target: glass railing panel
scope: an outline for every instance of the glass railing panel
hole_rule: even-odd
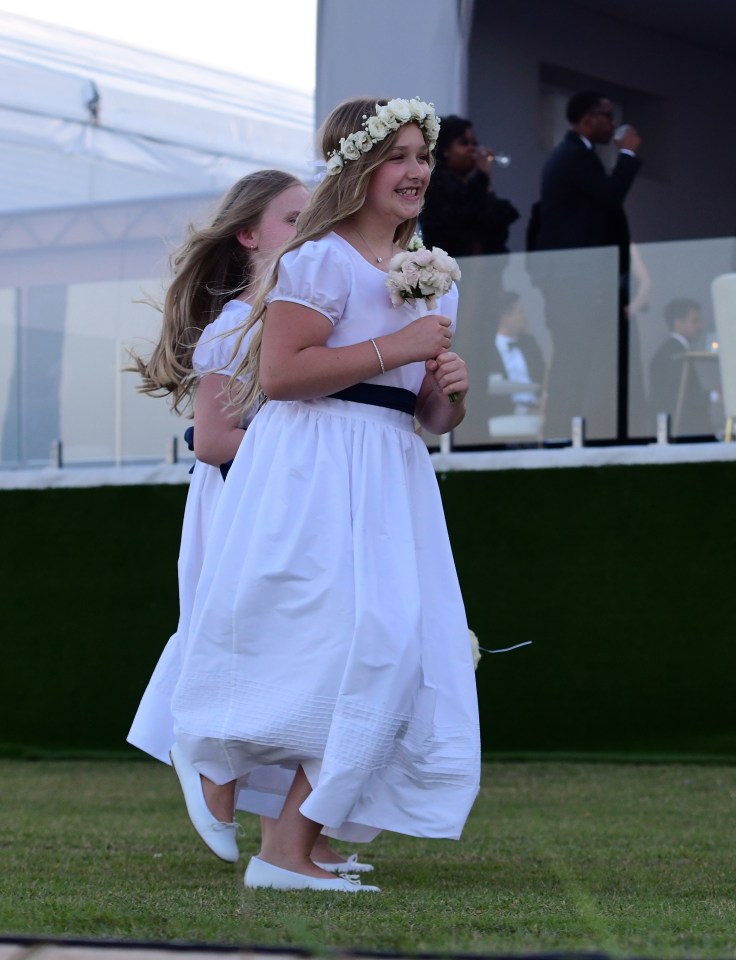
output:
[[[20,440],[20,404],[18,363],[19,359],[19,348],[17,332],[18,324],[18,291],[14,289],[1,289],[0,294],[0,467],[10,467],[18,465],[21,457]]]
[[[573,418],[584,418],[586,439],[607,441],[617,436],[618,259],[615,247],[584,250],[538,252],[497,257],[474,257],[461,259],[460,312],[454,347],[468,364],[472,393],[468,405],[468,416],[453,434],[456,447],[563,441],[571,439]]]
[[[65,414],[62,426],[66,463],[102,459],[114,462],[129,462],[165,459],[172,438],[181,435],[187,424],[171,412],[167,400],[143,395],[137,391],[139,376],[124,369],[130,365],[129,348],[133,348],[146,357],[160,332],[161,314],[142,299],[147,296],[160,299],[160,280],[135,280],[70,285],[68,292],[67,327],[69,337],[65,360],[63,407]],[[84,370],[90,363],[90,383],[84,387]],[[85,411],[100,411],[97,423]]]
[[[97,336],[68,331],[64,340],[62,375],[59,391],[59,435],[63,445],[63,459],[65,464],[109,464],[115,461],[116,398],[115,394],[116,360],[115,342],[104,336]]]
[[[19,335],[20,345],[18,367],[19,389],[21,411],[20,422],[21,456],[23,465],[32,467],[47,466],[52,459],[52,445],[58,443],[62,435],[62,420],[61,387],[65,374],[66,304],[67,286],[63,282],[26,288],[22,294],[22,314]]]
[[[619,318],[616,249],[601,249],[462,258],[458,328],[453,346],[468,363],[471,386],[467,417],[454,433],[453,444],[461,448],[569,443],[572,417],[584,417],[587,441],[619,440],[617,386]],[[161,313],[141,301],[146,295],[161,299],[161,279],[134,280],[50,285],[0,290],[0,466],[47,466],[57,441],[61,441],[65,464],[162,461],[177,437],[179,458],[192,459],[181,438],[190,421],[172,414],[167,401],[139,394],[137,374],[123,372],[130,346],[147,356],[160,331]],[[726,238],[641,245],[634,249],[629,327],[628,438],[654,438],[657,413],[669,413],[672,437],[722,435],[724,419],[720,395],[720,369],[710,292],[713,278],[736,267],[736,240]],[[675,351],[669,318],[678,300],[692,304],[698,315]],[[523,365],[509,356],[509,351],[523,353]]]
[[[629,408],[629,435],[633,437],[656,435],[658,413],[668,413],[671,437],[722,435],[724,416],[720,392],[720,367],[711,296],[711,283],[717,275],[736,270],[736,242],[733,237],[643,244],[633,246],[630,318]]]

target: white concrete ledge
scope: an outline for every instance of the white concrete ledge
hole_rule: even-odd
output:
[[[513,470],[518,469],[542,469],[628,465],[696,463],[736,461],[736,443],[712,443],[626,446],[517,450],[445,453],[433,453],[431,459],[436,472]],[[172,464],[161,463],[144,466],[43,468],[35,470],[0,470],[0,490],[66,488],[160,484],[185,484],[189,482],[191,462]]]
[[[174,464],[158,463],[147,466],[42,468],[35,470],[14,470],[0,471],[0,490],[92,487],[161,484],[181,484],[189,482],[191,463],[182,463]]]
[[[85,944],[43,942],[40,936],[38,943],[21,942],[0,944],[0,960],[69,960],[164,960],[265,960],[295,960],[302,952],[296,949],[292,952],[287,948],[282,952],[268,948],[228,947],[215,946],[209,950],[205,944],[199,949],[177,949],[175,945],[157,944],[146,945],[96,942]]]
[[[456,471],[482,471],[524,469],[539,469],[628,465],[695,463],[726,461],[736,461],[736,443],[713,442],[686,444],[655,444],[625,446],[489,451],[466,453],[432,453],[432,462],[437,473]]]

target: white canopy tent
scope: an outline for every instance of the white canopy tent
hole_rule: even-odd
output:
[[[308,182],[312,179],[313,99],[309,94],[189,63],[0,12],[0,147],[4,156],[0,190],[0,468],[46,465],[61,447],[69,463],[107,463],[162,459],[167,446],[184,428],[163,400],[153,401],[136,393],[136,377],[122,373],[128,347],[156,339],[161,320],[156,311],[135,301],[150,295],[159,300],[168,275],[167,257],[183,237],[187,222],[204,220],[219,196],[243,175],[269,166],[284,169]]]
[[[0,184],[0,212],[224,190],[242,175],[262,167],[279,167],[308,180],[312,170],[313,100],[308,94],[234,75],[0,12],[0,138],[4,159],[4,175]]]

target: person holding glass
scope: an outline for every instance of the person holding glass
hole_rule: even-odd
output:
[[[546,161],[542,172],[540,202],[533,209],[533,220],[528,236],[528,248],[537,251],[575,251],[580,249],[614,247],[618,249],[612,276],[604,255],[594,261],[573,252],[551,253],[536,264],[537,280],[545,300],[547,322],[555,350],[550,371],[546,420],[547,438],[570,438],[572,417],[584,416],[593,434],[623,439],[628,431],[623,400],[628,394],[628,324],[626,314],[629,296],[630,236],[624,202],[642,164],[637,154],[642,139],[630,123],[616,130],[612,101],[599,91],[581,91],[568,99],[565,116],[571,128]],[[607,171],[595,150],[614,141],[619,151],[613,170]],[[618,288],[611,298],[611,279]]]
[[[519,212],[508,200],[499,198],[493,188],[491,169],[496,155],[495,151],[478,143],[470,120],[454,115],[443,117],[436,152],[436,161],[419,221],[425,245],[430,248],[436,245],[454,257],[463,256],[508,253],[509,226],[519,218]]]

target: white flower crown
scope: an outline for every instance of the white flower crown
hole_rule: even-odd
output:
[[[341,139],[339,148],[329,152],[327,163],[327,175],[339,174],[347,160],[356,160],[372,149],[374,144],[381,141],[407,123],[417,123],[425,133],[430,150],[434,149],[440,129],[440,123],[433,104],[424,102],[417,98],[407,99],[393,99],[383,106],[375,104],[375,114],[363,117],[363,129]]]

